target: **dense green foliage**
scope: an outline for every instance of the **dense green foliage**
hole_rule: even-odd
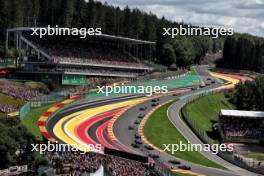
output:
[[[171,27],[176,28],[182,25],[186,27],[186,25],[182,23],[171,22],[163,18],[158,21],[157,32],[157,44],[156,51],[157,59],[163,64],[169,66],[172,64],[172,60],[180,67],[186,67],[192,64],[199,64],[203,56],[207,53],[217,52],[217,51],[222,49],[224,43],[225,37],[221,37],[214,39],[209,36],[177,36],[173,39],[167,35],[163,35],[164,31],[163,28],[169,28]],[[172,55],[176,55],[174,59],[170,59]]]
[[[227,37],[226,41],[225,41],[223,53],[224,58],[219,64],[219,66],[222,66],[235,69],[239,69],[258,71],[264,71],[264,40],[263,38],[259,38],[245,34],[238,34],[236,35]]]
[[[177,36],[177,37],[173,39],[165,37],[161,35],[161,33],[157,35],[157,58],[160,59],[161,63],[165,65],[169,66],[174,63],[175,63],[180,67],[186,67],[193,64],[199,64],[201,60],[206,53],[210,53],[215,52],[222,49],[225,38],[221,37],[216,39],[212,39],[211,37],[207,36]],[[173,54],[176,57],[172,59]],[[175,24],[173,25],[177,26],[180,24]]]
[[[230,99],[232,103],[234,103],[239,110],[255,110],[264,111],[264,76],[259,76],[253,81],[246,81],[245,84],[237,84]]]
[[[32,150],[31,145],[36,143],[35,139],[19,121],[14,119],[1,119],[0,122],[0,157],[1,155],[0,164],[0,169],[5,169],[10,166],[21,165],[29,165],[27,164],[39,165],[39,163],[44,163],[48,164],[46,160],[41,157],[36,153],[31,151]]]
[[[207,52],[213,52],[222,49],[224,38],[213,39],[209,37],[205,37],[201,36],[197,37],[180,37],[175,40],[163,36],[164,31],[162,27],[179,27],[180,23],[172,22],[165,19],[164,18],[160,19],[153,14],[143,12],[137,9],[131,9],[127,7],[122,9],[108,5],[107,3],[103,4],[101,2],[90,0],[86,2],[83,0],[11,0],[0,0],[0,42],[4,40],[4,29],[21,26],[45,26],[49,25],[53,26],[58,25],[62,27],[66,26],[71,27],[85,28],[94,27],[98,27],[102,28],[102,32],[108,34],[153,41],[157,41],[157,58],[156,62],[169,66],[174,63],[181,67],[195,63],[199,63],[202,56]],[[0,56],[4,54],[3,47],[0,47]]]

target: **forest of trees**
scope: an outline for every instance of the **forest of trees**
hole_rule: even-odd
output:
[[[87,2],[84,0],[10,0],[0,0],[0,42],[2,42],[2,48],[0,45],[0,49],[3,53],[4,30],[8,28],[23,26],[40,26],[55,25],[80,28],[83,27],[102,27],[102,32],[108,34],[153,41],[157,41],[156,56],[156,62],[168,66],[175,64],[181,67],[185,67],[191,64],[199,63],[203,55],[208,52],[213,52],[223,48],[224,38],[213,39],[210,37],[201,36],[179,37],[176,39],[170,39],[166,37],[163,37],[163,27],[178,27],[181,23],[172,22],[164,18],[158,19],[155,14],[143,12],[137,9],[131,9],[127,7],[123,9],[111,6],[106,3],[102,4],[103,3],[91,0]]]
[[[31,144],[35,144],[36,142],[35,137],[30,134],[25,126],[22,125],[19,120],[13,119],[5,119],[1,118],[0,121],[0,157],[1,155],[0,164],[0,170],[5,169],[11,166],[20,165],[34,165],[36,168],[41,165],[47,165],[49,164],[47,160],[37,152],[33,152]]]
[[[258,76],[255,80],[251,81],[246,81],[245,84],[239,83],[241,84],[236,85],[235,90],[234,88],[233,93],[230,100],[237,108],[239,110],[251,110],[264,111],[264,76],[262,75],[263,76]]]
[[[235,34],[237,35],[227,37],[227,38],[224,45],[223,54],[223,58],[224,59],[219,62],[219,66],[224,67],[235,69],[244,70],[250,70],[260,72],[264,72],[264,39],[245,34]]]

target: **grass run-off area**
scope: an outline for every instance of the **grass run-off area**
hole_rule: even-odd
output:
[[[27,115],[22,121],[22,124],[26,126],[30,133],[35,136],[37,140],[42,140],[42,136],[41,134],[37,122],[38,124],[38,120],[42,113],[46,112],[49,108],[55,105],[56,104],[48,104],[37,108],[32,108],[30,112]]]
[[[212,124],[217,121],[218,121],[219,117],[219,113],[221,109],[234,109],[233,105],[229,103],[228,99],[225,97],[224,93],[218,93],[210,95],[201,98],[191,103],[185,107],[184,106],[185,109],[188,113],[191,120],[195,125],[198,130],[202,132],[214,143],[219,143],[218,137],[212,133]]]
[[[164,150],[164,148],[163,144],[180,144],[180,141],[185,144],[187,144],[187,141],[173,125],[169,120],[167,116],[167,110],[169,107],[173,102],[170,102],[157,109],[150,117],[147,122],[144,128],[144,134],[145,136],[152,144],[161,149]],[[173,154],[174,157],[181,158],[181,159],[205,166],[217,168],[224,169],[223,167],[211,161],[205,157],[200,153],[196,151],[178,151]],[[172,153],[167,151],[165,151],[169,153],[168,154],[172,155]]]

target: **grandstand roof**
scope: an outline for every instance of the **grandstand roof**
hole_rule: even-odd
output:
[[[132,42],[138,44],[144,44],[155,45],[156,43],[157,42],[142,40],[130,38],[119,36],[104,34],[100,34],[102,35],[96,35],[96,37],[107,38],[105,39],[119,40],[123,41]],[[22,31],[20,32],[27,31],[32,31],[32,28],[36,28],[34,27],[18,27],[14,28],[7,29],[8,32]],[[44,27],[38,27],[41,28],[46,28]],[[93,37],[95,37],[94,35]]]
[[[220,115],[223,116],[241,117],[244,118],[264,118],[264,112],[262,111],[250,111],[234,110],[223,110],[223,108],[220,112]]]

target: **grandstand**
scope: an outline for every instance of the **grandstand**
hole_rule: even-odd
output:
[[[155,42],[152,42],[102,34],[97,36],[88,36],[84,39],[79,38],[79,36],[45,36],[41,38],[31,35],[32,29],[28,27],[24,27],[20,28],[7,29],[6,46],[8,48],[13,38],[14,44],[18,50],[19,59],[18,62],[19,68],[17,72],[20,76],[40,81],[46,82],[51,81],[62,84],[71,84],[75,85],[82,84],[86,84],[88,79],[96,77],[119,78],[134,78],[153,71],[152,67],[146,65],[142,60],[151,61],[153,56]],[[64,80],[66,79],[74,79],[72,80]]]
[[[219,128],[221,136],[223,142],[237,142],[242,143],[246,142],[247,143],[260,143],[258,142],[264,141],[264,112],[256,111],[250,111],[230,110],[221,110],[220,113],[219,124]]]
[[[56,174],[81,175],[89,175],[96,172],[102,165],[104,169],[104,175],[128,175],[139,176],[146,175],[144,176],[151,175],[157,175],[159,172],[158,168],[155,168],[152,163],[143,163],[138,161],[126,159],[120,157],[116,157],[109,155],[104,155],[90,152],[82,155],[77,152],[48,152],[47,155],[51,162]]]

